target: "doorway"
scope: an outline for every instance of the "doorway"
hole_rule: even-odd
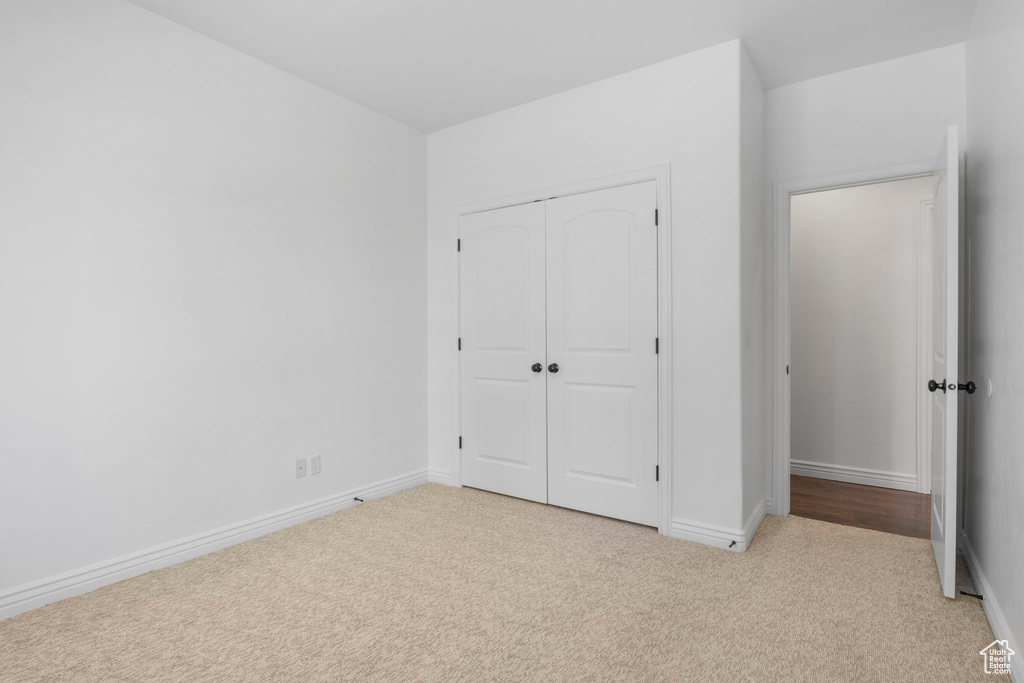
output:
[[[928,229],[930,248],[926,250],[928,267],[919,270],[929,274],[930,323],[922,327],[930,337],[927,356],[919,361],[929,378],[925,386],[930,395],[924,402],[928,422],[917,422],[918,433],[925,433],[926,451],[930,451],[927,477],[917,477],[930,483],[930,536],[943,594],[954,598],[960,445],[962,414],[961,391],[969,396],[978,389],[973,381],[966,381],[964,369],[962,312],[966,283],[963,252],[963,165],[957,125],[949,126],[935,160],[848,171],[780,182],[775,184],[773,276],[773,447],[772,498],[769,508],[774,514],[787,515],[791,510],[791,366],[790,213],[792,196],[819,191],[867,185],[931,175],[934,190]],[[846,380],[867,384],[876,380],[876,367],[859,367],[859,374]]]
[[[798,515],[924,538],[929,536],[928,416],[926,382],[931,302],[931,211],[935,181],[930,175],[795,194],[790,199],[791,512]]]

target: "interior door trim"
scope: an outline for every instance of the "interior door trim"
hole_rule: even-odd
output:
[[[533,202],[653,181],[655,185],[658,216],[658,447],[658,532],[668,536],[671,524],[672,478],[672,435],[671,431],[673,331],[672,323],[671,248],[672,226],[670,164],[661,165],[601,178],[586,180],[501,198],[471,203],[457,207],[452,217],[456,239],[461,239],[459,219],[466,215]],[[454,298],[456,314],[452,334],[451,353],[458,354],[456,342],[461,330],[460,279],[460,267],[455,267],[451,294]],[[461,365],[459,357],[455,355],[452,364],[454,368],[455,404],[453,408],[455,435],[461,434]],[[452,485],[462,486],[461,455],[457,441],[452,446]]]
[[[766,371],[770,373],[765,384],[766,423],[772,429],[766,437],[771,443],[765,450],[769,458],[765,465],[765,487],[766,513],[784,516],[790,512],[790,479],[791,455],[790,428],[791,400],[788,370],[791,362],[790,350],[790,199],[792,195],[933,175],[935,158],[928,158],[905,162],[858,168],[775,181],[773,187],[771,251],[766,250],[765,284],[766,310],[771,313],[766,318],[766,338],[771,341],[772,348],[766,350]]]

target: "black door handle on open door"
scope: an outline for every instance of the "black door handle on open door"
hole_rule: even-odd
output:
[[[976,392],[977,388],[976,384],[972,381],[969,381],[965,384],[958,384],[957,389],[961,391],[965,391],[969,394],[972,394]]]
[[[536,363],[531,366],[531,370],[535,373],[539,373],[543,371],[543,367],[541,363]]]
[[[548,366],[548,371],[552,373],[556,373],[559,371],[559,367],[557,363],[553,363]]]
[[[935,380],[929,380],[928,385],[928,390],[934,393],[937,389],[941,389],[945,394],[947,387],[945,380],[941,384],[936,382]]]

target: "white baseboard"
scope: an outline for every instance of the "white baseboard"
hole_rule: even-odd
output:
[[[975,587],[983,597],[982,603],[984,611],[997,640],[1007,640],[1010,649],[1017,653],[1011,661],[1011,680],[1015,683],[1024,683],[1024,652],[1021,648],[1024,644],[1018,644],[1010,630],[1003,612],[999,605],[997,597],[994,593],[969,540],[962,528],[958,535],[958,546],[964,553]]]
[[[735,529],[677,518],[673,518],[668,535],[672,537],[717,547],[736,552],[742,552],[746,551],[765,515],[765,502],[761,500],[747,519],[743,529]]]
[[[830,464],[796,460],[791,460],[790,470],[792,475],[812,477],[852,483],[910,491],[917,491],[918,485],[916,475]]]
[[[438,483],[453,486],[455,485],[454,478],[454,474],[451,472],[432,468],[428,470],[428,480],[433,483]]]
[[[755,536],[756,532],[767,513],[766,500],[761,500],[749,516],[744,526],[743,535],[743,541],[744,551],[748,548],[750,543]]]
[[[367,500],[380,498],[427,483],[427,470],[422,470],[385,480],[227,526],[123,556],[0,592],[0,619],[8,617],[93,590],[150,571],[180,563],[184,561],[314,519],[320,518],[356,505],[355,497]]]

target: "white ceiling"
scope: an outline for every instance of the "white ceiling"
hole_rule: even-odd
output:
[[[960,42],[965,38],[976,0],[510,0],[129,0],[207,36],[422,131],[429,132],[735,38],[743,38],[767,88]]]

